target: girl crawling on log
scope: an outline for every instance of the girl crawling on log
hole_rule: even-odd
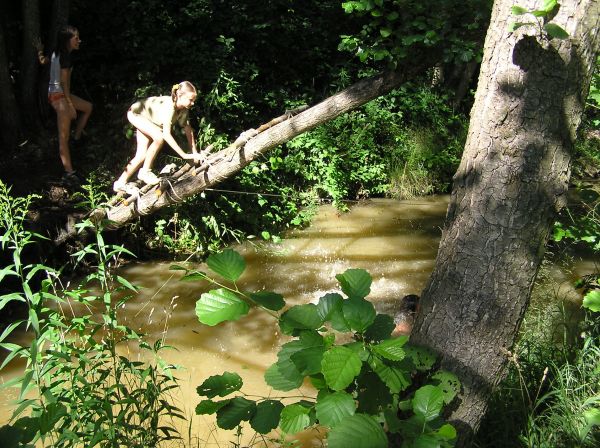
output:
[[[184,81],[173,86],[170,96],[150,97],[135,103],[130,107],[127,113],[128,120],[136,129],[137,150],[134,158],[130,161],[121,175],[113,184],[113,190],[117,192],[124,191],[129,178],[139,169],[138,178],[147,184],[152,185],[159,183],[159,179],[151,170],[152,164],[165,141],[184,159],[199,162],[204,160],[204,156],[197,151],[193,128],[189,125],[188,113],[197,96],[196,89],[190,82]],[[183,129],[192,152],[187,154],[181,148],[171,134],[173,126],[177,126]]]

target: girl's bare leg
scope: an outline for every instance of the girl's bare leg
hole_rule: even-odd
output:
[[[146,119],[129,111],[128,116],[129,121],[140,131],[149,136],[152,141],[146,153],[142,168],[145,170],[150,170],[156,156],[162,147],[164,142],[162,131],[158,126]]]
[[[139,115],[129,111],[127,117],[130,123],[137,129],[136,134],[136,138],[137,144],[136,149],[136,153],[133,159],[129,162],[124,171],[113,186],[115,190],[125,185],[131,177],[140,167],[144,162],[151,147],[155,142],[154,137],[158,137],[162,146],[162,133],[160,128],[145,118]]]
[[[150,146],[146,155],[146,159],[144,160],[143,169],[150,170],[154,161],[154,160],[161,149],[163,145],[163,141],[154,141]]]
[[[57,116],[57,124],[59,144],[59,154],[65,171],[69,173],[74,171],[71,160],[69,145],[69,137],[71,122],[71,117],[70,117],[65,97],[60,99],[61,100],[51,102],[52,107],[55,109]]]
[[[115,183],[115,185],[119,185],[122,186],[126,184],[130,178],[140,167],[143,164],[150,141],[148,137],[138,130],[136,132],[136,153],[134,157],[127,165],[125,169],[121,175]]]
[[[77,125],[74,134],[74,139],[77,140],[81,137],[83,131],[88,121],[93,109],[93,104],[75,95],[71,94],[70,96],[74,107],[76,111],[81,112],[77,121]]]

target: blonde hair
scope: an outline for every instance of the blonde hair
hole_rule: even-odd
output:
[[[186,93],[192,93],[196,94],[197,92],[195,86],[191,82],[187,81],[183,81],[173,85],[171,92],[171,97],[174,103],[175,103],[177,99],[181,94]]]

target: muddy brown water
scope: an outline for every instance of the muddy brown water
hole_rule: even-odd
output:
[[[398,299],[408,294],[421,292],[432,270],[449,196],[434,196],[410,201],[374,200],[354,205],[348,213],[340,214],[331,206],[322,206],[309,228],[288,233],[280,244],[249,242],[234,248],[244,256],[248,266],[238,282],[241,289],[250,291],[269,290],[282,294],[289,305],[317,301],[324,294],[340,290],[335,275],[351,268],[364,268],[371,274],[373,281],[369,297],[379,312],[393,314],[398,305]],[[180,272],[169,270],[172,262],[131,263],[122,269],[121,275],[142,288],[141,292],[121,310],[121,319],[132,328],[141,329],[153,339],[164,337],[166,342],[178,349],[162,352],[163,359],[182,367],[177,376],[182,388],[176,396],[176,403],[190,420],[181,426],[185,441],[178,446],[225,447],[238,438],[233,431],[217,430],[213,417],[194,415],[194,409],[201,399],[196,393],[196,388],[207,377],[227,371],[239,372],[244,382],[243,391],[250,395],[280,397],[281,393],[270,389],[264,382],[263,373],[275,360],[278,348],[289,339],[281,335],[274,318],[259,310],[254,310],[240,320],[211,327],[200,324],[195,315],[195,301],[210,288],[206,282],[179,282]],[[10,401],[16,398],[16,390],[9,389],[0,395],[0,425],[8,420],[11,407]],[[300,434],[303,447],[321,446],[319,433]],[[286,395],[312,397],[314,392],[308,385]],[[15,374],[17,367],[0,373],[0,383],[8,380]],[[241,438],[248,445],[252,431],[248,428]],[[208,271],[205,265],[193,265],[197,269]]]

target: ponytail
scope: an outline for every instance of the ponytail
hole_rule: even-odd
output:
[[[177,98],[177,93],[180,87],[180,84],[174,84],[172,87],[171,92],[171,96],[173,103],[175,103]]]

